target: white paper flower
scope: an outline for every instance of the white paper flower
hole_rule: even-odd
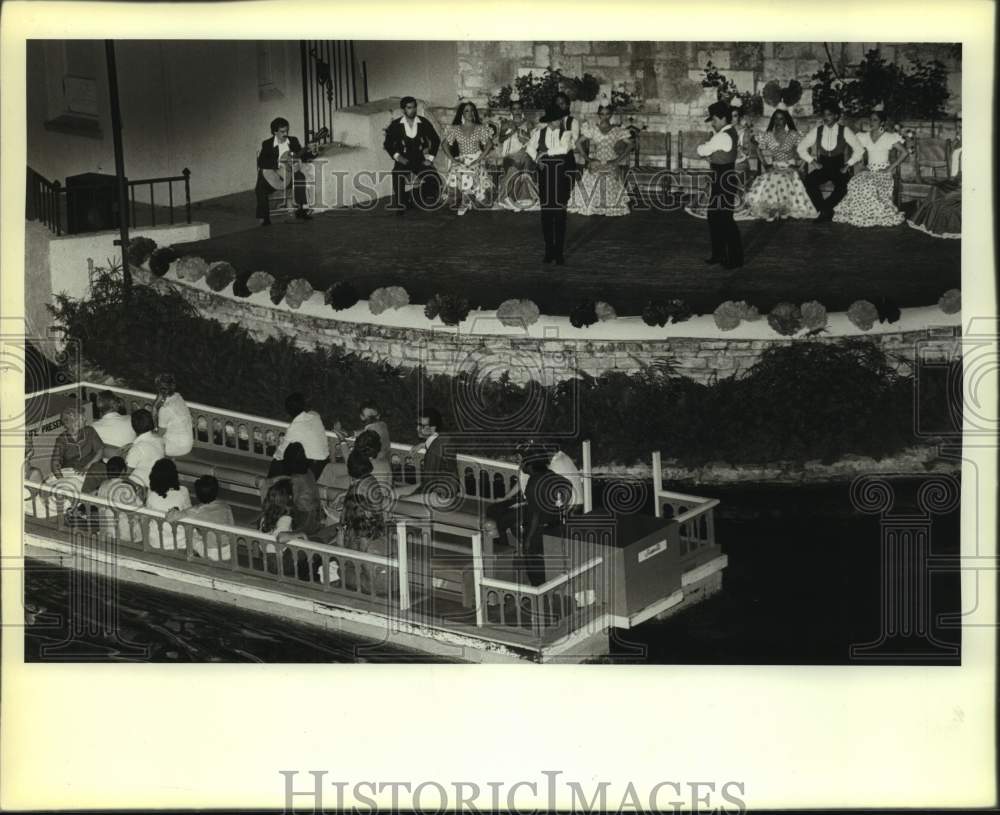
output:
[[[730,106],[737,109],[742,108],[743,104],[743,99],[739,96],[734,96],[730,102]]]

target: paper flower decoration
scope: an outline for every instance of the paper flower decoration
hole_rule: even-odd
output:
[[[377,315],[388,309],[396,309],[409,304],[410,300],[409,296],[404,288],[397,286],[378,288],[369,296],[369,308],[372,313]]]
[[[858,300],[851,304],[847,312],[848,319],[856,326],[864,331],[870,330],[878,318],[878,312],[874,304],[866,300]]]
[[[960,312],[961,308],[961,292],[958,288],[946,291],[941,297],[938,302],[939,307],[945,314],[954,314]]]
[[[294,309],[298,309],[302,304],[312,296],[314,290],[309,281],[303,278],[299,278],[292,281],[288,286],[285,296],[285,301],[288,306]]]
[[[252,294],[266,289],[270,289],[275,280],[272,275],[264,271],[252,272],[247,281],[247,287]]]
[[[781,100],[782,91],[779,83],[775,79],[766,83],[762,91],[762,96],[765,102],[770,106],[775,107]]]
[[[802,315],[798,306],[791,303],[783,302],[776,305],[768,315],[768,323],[776,332],[785,336],[791,336],[797,333],[802,327]]]
[[[617,315],[616,310],[609,303],[602,301],[598,301],[595,305],[595,312],[601,322],[616,319]]]
[[[224,261],[218,261],[209,265],[206,275],[206,283],[212,291],[219,292],[226,288],[236,277],[235,269],[228,263]]]
[[[179,279],[185,280],[196,281],[204,277],[207,272],[208,266],[205,260],[200,257],[192,256],[184,256],[176,264],[175,271]]]
[[[737,109],[741,109],[743,105],[743,101],[740,96],[736,95],[731,99],[729,103],[732,108]]]
[[[726,301],[719,305],[713,313],[713,318],[717,327],[723,331],[729,331],[738,327],[741,321],[740,310],[736,302],[730,301]]]
[[[529,299],[512,299],[502,302],[497,310],[497,318],[504,326],[525,327],[532,325],[539,319],[540,311],[537,305]]]
[[[783,102],[790,108],[796,105],[802,99],[802,86],[800,82],[794,79],[789,82],[787,87],[782,91],[781,96]]]
[[[828,320],[827,310],[823,304],[817,301],[810,301],[802,304],[801,309],[802,323],[805,328],[809,330],[818,330],[826,327]]]

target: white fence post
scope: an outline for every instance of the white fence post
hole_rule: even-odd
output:
[[[662,508],[660,500],[660,495],[662,491],[662,475],[661,454],[659,450],[652,453],[653,482],[654,490],[654,513],[657,518],[662,517]]]
[[[410,603],[408,568],[407,541],[406,537],[407,527],[405,521],[398,521],[396,525],[397,533],[397,551],[399,590],[399,605],[401,611],[409,609]]]
[[[482,541],[482,533],[477,533],[471,536],[473,560],[474,599],[476,614],[476,626],[481,628],[484,624],[484,614],[482,592],[483,566]]]
[[[582,450],[584,474],[584,509],[585,513],[590,513],[593,509],[592,480],[593,479],[591,455],[591,444],[589,440],[585,440],[582,445]]]

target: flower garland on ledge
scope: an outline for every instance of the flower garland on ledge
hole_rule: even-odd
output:
[[[274,305],[285,304],[294,311],[311,300],[316,291],[306,278],[278,278],[265,271],[239,273],[226,261],[208,263],[198,256],[180,256],[170,247],[157,248],[153,240],[143,239],[129,247],[134,258],[143,257],[148,270],[158,278],[172,271],[178,280],[195,283],[203,279],[212,292],[223,293],[231,284],[233,297],[245,298],[265,290]],[[797,305],[789,302],[777,303],[766,316],[767,323],[774,332],[782,337],[813,336],[828,331],[829,316],[825,305],[814,300]],[[877,324],[894,324],[901,319],[901,309],[887,297],[879,296],[872,300],[858,299],[845,312],[846,319],[861,332],[869,332]],[[446,326],[458,326],[466,320],[472,308],[467,298],[442,292],[433,295],[423,308],[425,319],[439,320]],[[648,301],[639,316],[647,326],[657,327],[684,322],[695,316],[685,301],[674,298]],[[500,304],[494,314],[502,326],[526,330],[542,318],[541,309],[530,299],[510,299]],[[718,331],[731,332],[742,324],[760,321],[763,316],[755,306],[745,301],[724,301],[711,314]],[[567,320],[573,328],[583,332],[593,325],[620,319],[615,308],[607,302],[584,299],[571,310]],[[371,314],[377,315],[411,306],[410,294],[401,285],[376,288],[368,297],[367,306]],[[334,311],[344,311],[355,307],[363,299],[350,281],[338,281],[323,291],[323,302]],[[957,315],[961,309],[961,291],[952,289],[943,293],[936,305],[944,315]]]

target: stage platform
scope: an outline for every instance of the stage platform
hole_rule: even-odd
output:
[[[621,315],[638,314],[649,299],[682,298],[698,313],[710,313],[724,300],[746,300],[764,311],[781,301],[821,301],[830,311],[845,310],[854,300],[886,297],[900,306],[933,305],[944,291],[961,285],[961,241],[936,239],[906,227],[863,229],[839,224],[804,221],[739,222],[747,259],[743,269],[728,271],[703,264],[709,253],[707,223],[683,212],[639,211],[620,218],[569,216],[565,267],[541,264],[543,248],[538,214],[474,210],[461,217],[447,207],[434,212],[411,211],[401,217],[385,209],[383,200],[376,209],[341,209],[317,213],[311,221],[278,220],[270,227],[229,232],[203,241],[174,246],[179,252],[231,263],[239,271],[264,270],[276,275],[306,278],[319,290],[338,280],[350,280],[363,298],[379,286],[403,285],[415,303],[425,303],[435,292],[464,295],[474,307],[494,308],[508,298],[531,298],[545,314],[566,315],[584,298],[608,301]]]

